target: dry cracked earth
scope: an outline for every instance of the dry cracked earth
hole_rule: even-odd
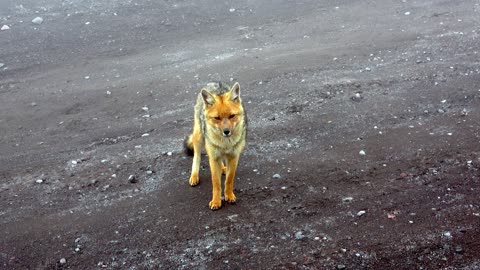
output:
[[[398,0],[248,1],[181,0],[159,1],[28,0],[16,1],[0,0],[0,123],[0,269],[480,269],[480,205],[479,201],[480,149],[480,2],[476,0]],[[207,82],[216,81],[241,82],[243,99],[250,118],[248,145],[240,161],[235,184],[237,204],[226,204],[218,211],[208,210],[211,191],[207,158],[202,159],[201,184],[193,188],[187,185],[192,161],[182,154],[182,140],[191,130],[195,95]]]

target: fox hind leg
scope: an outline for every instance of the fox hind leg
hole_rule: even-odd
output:
[[[227,167],[226,167],[224,162],[222,162],[222,174],[225,175],[226,175],[227,169]]]
[[[201,157],[201,153],[203,145],[203,140],[202,136],[200,132],[195,132],[194,130],[194,132],[191,136],[191,140],[193,148],[193,155],[192,170],[191,175],[189,181],[190,186],[195,186],[199,184],[199,173]]]

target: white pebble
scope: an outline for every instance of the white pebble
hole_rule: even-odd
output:
[[[35,182],[39,184],[43,183],[45,181],[42,179],[37,179]]]
[[[74,166],[75,165],[78,163],[76,160],[72,160],[71,162]]]
[[[234,8],[230,8],[229,11],[233,13],[233,11],[234,13],[236,9]]]
[[[403,14],[407,16],[411,14],[412,13],[408,11]]]
[[[272,177],[275,179],[280,179],[281,178],[280,174],[274,174]]]
[[[147,111],[150,109],[146,106],[145,106],[143,107],[142,108],[143,111]]]
[[[171,152],[167,152],[168,157],[169,156],[172,156],[174,154]]]
[[[149,133],[147,133],[143,134],[140,136],[145,137],[149,136]]]
[[[359,153],[361,155],[366,155],[366,152],[364,150],[360,150]]]
[[[32,22],[32,23],[37,24],[38,24],[38,25],[43,23],[43,18],[39,17],[37,17],[33,19]]]
[[[61,258],[60,260],[60,264],[65,264],[66,263],[66,259],[65,258]]]
[[[106,93],[107,95],[111,95],[111,91],[108,91],[107,89]]]
[[[359,215],[359,217],[364,215],[365,213],[366,215],[366,211],[362,210],[358,212],[357,215],[358,217]]]
[[[8,30],[11,28],[7,25],[3,25],[0,30]]]

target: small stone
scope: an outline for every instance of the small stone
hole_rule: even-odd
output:
[[[455,252],[459,254],[463,254],[464,252],[463,248],[460,246],[456,246],[455,248]]]
[[[423,61],[418,59],[417,61],[416,59],[416,63],[419,64],[423,62]]]
[[[111,91],[108,91],[107,89],[106,93],[107,95],[111,95]]]
[[[346,266],[342,264],[340,264],[335,267],[340,270],[346,269]]]
[[[30,105],[33,107],[35,107],[37,104],[34,102],[33,101]]]
[[[441,113],[445,113],[445,110],[441,109],[438,109],[437,112]]]
[[[366,66],[365,71],[371,71],[371,68],[367,67]]]
[[[401,178],[404,178],[408,176],[408,174],[404,172],[403,171],[400,175]]]
[[[280,179],[281,178],[280,174],[274,174],[272,177],[275,179]]]
[[[0,29],[1,30],[8,30],[11,28],[7,25],[3,25]]]
[[[403,14],[407,16],[411,14],[412,13],[408,11]]]
[[[347,203],[353,201],[353,197],[344,197],[343,199],[342,197],[342,202]]]
[[[142,118],[149,118],[152,116],[149,114],[145,114],[147,115],[142,115]]]
[[[295,234],[295,239],[300,240],[304,239],[305,237],[301,231],[297,232]]]
[[[59,264],[66,264],[66,259],[65,258],[61,258],[59,262],[61,263]]]
[[[33,19],[32,22],[33,23],[39,25],[43,23],[43,18],[39,17],[37,17]]]
[[[464,108],[461,112],[461,116],[467,116],[468,113],[466,109]]]
[[[76,249],[75,247],[75,252],[79,252],[80,250],[81,249],[77,247]]]
[[[42,179],[37,179],[35,182],[39,184],[43,183],[45,181]]]
[[[447,231],[448,232],[444,232],[443,235],[443,236],[447,238],[451,238],[452,236],[451,232]]]
[[[6,65],[4,63],[0,63],[0,68],[4,67]]]
[[[145,106],[143,107],[142,108],[143,111],[148,111],[149,109],[149,108]]]
[[[145,133],[140,136],[145,137],[149,136],[149,133]]]
[[[286,190],[288,188],[286,186],[282,186],[281,188],[282,190]]]
[[[171,152],[167,152],[167,156],[172,156],[174,154]]]
[[[232,13],[236,11],[236,9],[235,8],[231,8],[228,10]]]
[[[128,177],[128,181],[131,183],[137,183],[138,181],[135,176],[136,175],[131,175]]]
[[[153,171],[149,170],[148,171],[147,169],[146,174],[149,175],[153,174]]]
[[[351,97],[351,100],[356,101],[361,101],[363,98],[361,94],[362,93],[358,93],[358,92],[354,94],[355,95]]]
[[[359,154],[363,156],[367,154],[366,153],[364,150],[361,150],[360,149]]]
[[[268,118],[269,121],[273,121],[277,118],[275,116],[271,116],[269,117]]]
[[[366,215],[366,211],[362,210],[358,212],[357,215],[358,217],[359,215],[359,217],[364,215],[365,213]]]
[[[88,80],[89,78],[90,80],[90,76],[85,76],[84,78]]]
[[[78,163],[76,160],[72,160],[71,162],[74,166],[75,165]]]

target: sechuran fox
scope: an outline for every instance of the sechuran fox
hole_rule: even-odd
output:
[[[240,155],[246,145],[247,119],[240,96],[240,86],[237,82],[231,87],[224,83],[219,82],[217,83],[210,83],[200,91],[194,110],[194,122],[193,133],[186,138],[184,144],[187,155],[193,156],[192,172],[188,183],[192,186],[199,184],[199,172],[202,150],[205,149],[208,156],[212,181],[212,199],[209,204],[210,209],[214,210],[218,209],[222,206],[221,193],[221,181],[222,173],[226,175],[224,187],[224,200],[229,203],[233,203],[237,200],[234,191],[234,183],[235,175]]]

